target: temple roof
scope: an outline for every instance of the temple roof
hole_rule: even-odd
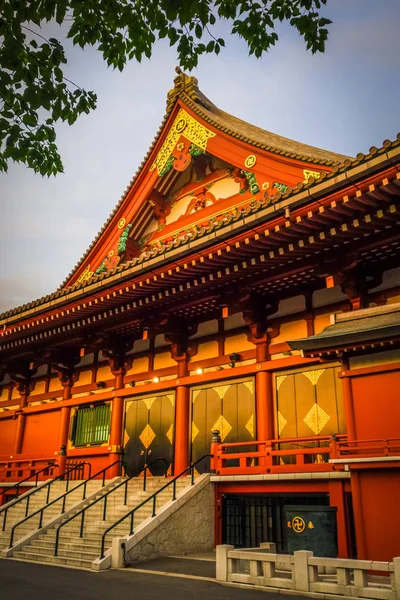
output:
[[[353,311],[345,313],[339,313],[331,316],[333,323],[318,334],[310,337],[288,342],[290,347],[294,350],[302,350],[308,353],[313,351],[317,352],[321,350],[357,345],[361,343],[370,343],[377,340],[384,340],[391,337],[400,335],[400,303],[396,303]]]
[[[126,190],[97,236],[59,289],[53,293],[39,299],[7,311],[0,315],[0,320],[6,320],[28,311],[34,311],[44,305],[84,294],[88,285],[101,283],[103,287],[116,276],[122,277],[124,272],[130,273],[136,266],[143,269],[147,263],[159,258],[168,263],[169,253],[175,254],[179,247],[185,248],[190,243],[201,237],[207,238],[223,226],[221,222],[214,222],[196,232],[170,242],[162,249],[145,250],[139,256],[119,265],[105,273],[94,275],[89,281],[66,284],[82,265],[89,254],[96,245],[124,202],[155,148],[164,130],[167,122],[178,100],[216,128],[235,138],[270,152],[304,161],[313,161],[325,166],[330,172],[322,170],[319,179],[310,178],[306,181],[300,181],[294,188],[288,187],[284,193],[277,192],[275,196],[276,206],[281,202],[294,207],[299,203],[303,204],[309,198],[325,195],[331,189],[338,189],[348,184],[348,172],[355,180],[362,179],[365,173],[370,173],[392,163],[394,155],[389,159],[389,152],[398,156],[400,149],[400,134],[392,141],[386,140],[380,148],[372,147],[368,154],[359,154],[353,159],[308,146],[268,132],[245,122],[219,109],[199,90],[196,79],[179,72],[173,89],[168,93],[166,114],[148,152]],[[224,226],[257,214],[269,214],[268,203],[261,199],[245,209],[228,218]]]
[[[96,244],[121,206],[149,158],[162,134],[166,123],[178,100],[193,110],[201,119],[227,134],[250,145],[277,155],[334,169],[338,169],[341,165],[350,164],[353,158],[317,148],[275,134],[244,121],[220,109],[200,91],[197,78],[187,75],[177,68],[177,75],[174,80],[174,87],[168,92],[165,115],[154,139],[147,153],[124,193],[105,223],[87,250],[63,282],[61,287],[66,285],[82,264]]]
[[[307,145],[270,132],[240,119],[220,109],[199,90],[197,79],[178,71],[178,75],[175,79],[174,88],[168,93],[167,112],[171,110],[179,97],[203,119],[222,131],[249,144],[276,154],[321,165],[339,165],[350,157]]]

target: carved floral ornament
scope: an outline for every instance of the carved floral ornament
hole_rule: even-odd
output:
[[[171,155],[176,146],[181,135],[204,152],[206,150],[208,139],[217,135],[212,132],[186,112],[184,109],[180,109],[162,146],[154,162],[150,168],[150,172],[156,168],[160,177],[167,164],[171,159]]]

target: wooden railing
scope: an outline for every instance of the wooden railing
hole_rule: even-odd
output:
[[[349,441],[347,440],[342,440],[337,443],[337,459],[343,459],[372,458],[397,457],[398,455],[400,460],[400,438],[390,438],[388,439],[362,440]]]
[[[338,435],[336,436],[318,436],[298,438],[277,439],[273,440],[232,443],[212,443],[211,453],[215,456],[212,462],[212,469],[219,475],[272,473],[322,471],[331,471],[337,469],[334,465],[329,463],[329,460],[338,456],[338,443],[346,440],[347,435]]]
[[[54,456],[52,457],[21,459],[15,458],[7,460],[0,460],[0,488],[2,482],[17,482],[22,480],[38,471],[42,471],[39,477],[39,480],[45,480],[56,475],[56,461]],[[44,469],[47,465],[48,469]]]

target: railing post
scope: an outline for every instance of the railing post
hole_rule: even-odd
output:
[[[147,475],[147,465],[144,470],[143,487],[143,491],[146,491]]]
[[[338,450],[337,445],[337,441],[336,434],[332,434],[331,438],[330,451],[330,458],[333,459],[337,458],[337,454]]]
[[[296,591],[303,591],[307,592],[310,591],[310,585],[308,563],[309,558],[313,557],[313,552],[303,550],[294,552],[294,568],[293,572],[295,587]]]
[[[221,439],[219,430],[212,431],[212,436],[210,452],[212,456],[210,459],[210,473],[216,473],[218,469],[218,462],[217,458],[219,454],[220,450]]]
[[[156,495],[154,495],[153,500],[153,510],[152,517],[155,517],[156,515]]]
[[[400,600],[400,557],[395,557],[393,560],[393,571],[392,584],[392,588],[394,588],[396,600]]]
[[[230,545],[219,545],[216,549],[216,580],[226,582],[228,581],[228,553],[233,550],[234,550],[234,546]]]
[[[66,447],[65,445],[61,445],[59,451],[59,455],[58,466],[59,464],[58,473],[59,477],[63,477],[65,475],[66,465]]]
[[[265,467],[269,467],[273,466],[273,457],[271,453],[272,451],[272,443],[271,441],[267,441],[266,443],[265,441],[265,458],[264,465]]]

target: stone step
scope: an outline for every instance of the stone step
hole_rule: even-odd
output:
[[[14,553],[14,558],[19,558],[25,560],[39,562],[45,564],[61,564],[79,567],[87,569],[90,569],[92,561],[90,560],[84,560],[70,559],[58,557],[50,556],[43,557],[40,555],[29,554],[29,553],[19,551]]]
[[[87,560],[92,561],[99,556],[99,552],[86,552],[84,545],[81,550],[76,551],[72,550],[63,550],[59,549],[58,556],[61,558],[70,558]],[[46,548],[44,548],[37,546],[32,543],[32,544],[28,546],[24,546],[21,550],[23,552],[36,555],[38,554],[44,557],[54,557],[54,551],[50,551]]]
[[[59,541],[59,550],[78,550],[84,547],[85,551],[92,552],[96,553],[100,551],[100,543],[89,543],[89,541],[83,538],[73,538],[67,542]],[[55,545],[54,540],[51,541],[44,539],[37,538],[31,542],[36,546],[49,549],[50,551],[53,550]]]

